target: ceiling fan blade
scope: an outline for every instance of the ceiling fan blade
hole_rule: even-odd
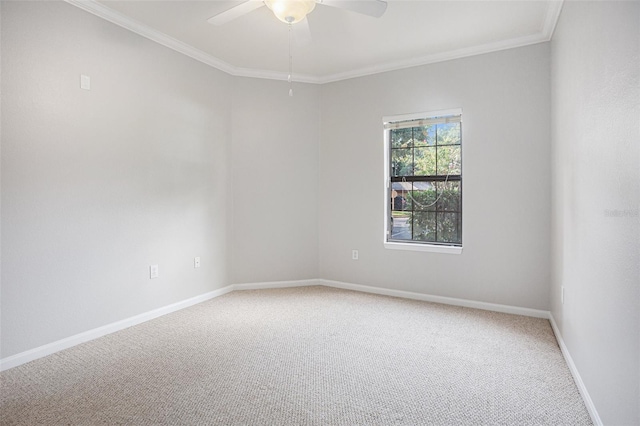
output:
[[[245,0],[245,1],[231,8],[212,17],[206,20],[209,23],[218,26],[222,25],[265,5],[262,0]]]
[[[306,46],[310,44],[312,40],[311,32],[309,24],[308,17],[305,17],[304,19],[297,23],[292,26],[293,35],[295,44],[301,47]]]
[[[387,6],[387,2],[383,0],[316,0],[316,2],[327,6],[329,6],[349,10],[362,14],[378,18],[382,16],[386,10]]]

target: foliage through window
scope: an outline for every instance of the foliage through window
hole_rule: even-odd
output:
[[[386,146],[388,153],[387,211],[388,217],[387,242],[419,243],[437,245],[462,246],[462,156],[461,113],[457,110],[443,115],[426,115],[422,117],[408,116],[396,121],[385,122]]]

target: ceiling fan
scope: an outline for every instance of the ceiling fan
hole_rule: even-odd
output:
[[[387,2],[384,0],[244,0],[239,4],[208,19],[207,21],[212,24],[217,26],[222,25],[250,12],[261,7],[266,6],[271,9],[276,17],[287,24],[294,24],[305,20],[306,15],[314,9],[316,4],[343,9],[374,17],[381,17],[384,13],[387,7]]]
[[[381,17],[387,9],[387,2],[383,0],[244,0],[235,6],[212,17],[207,20],[212,25],[220,26],[251,12],[261,7],[266,6],[272,11],[277,18],[288,25],[289,29],[289,70],[287,79],[290,85],[289,96],[293,96],[293,91],[291,87],[292,79],[292,62],[291,33],[293,24],[296,24],[297,34],[296,39],[298,44],[305,45],[312,39],[306,16],[313,11],[317,4],[343,9],[374,17]]]

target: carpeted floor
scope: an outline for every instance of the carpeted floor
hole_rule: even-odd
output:
[[[193,425],[586,425],[592,424],[547,320],[518,316],[320,287],[238,291],[0,373],[0,412],[2,425],[184,424]]]

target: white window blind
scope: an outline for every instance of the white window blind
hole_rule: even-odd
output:
[[[390,121],[384,123],[384,129],[400,129],[407,128],[420,127],[437,124],[460,123],[461,121],[461,115],[450,115],[452,116],[436,117],[432,117],[419,119],[399,121]]]

